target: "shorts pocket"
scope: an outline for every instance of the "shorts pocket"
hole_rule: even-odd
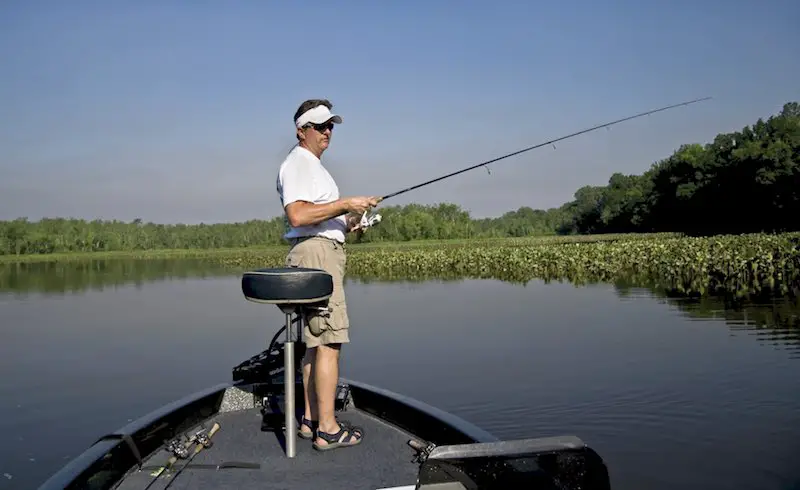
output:
[[[312,309],[306,310],[306,321],[312,335],[319,336],[328,331],[336,331],[346,329],[348,326],[346,311],[346,305],[330,299],[326,305],[328,311]]]
[[[318,337],[326,331],[332,330],[331,312],[317,309],[307,309],[305,312],[305,320],[309,330],[313,336]],[[330,305],[327,305],[330,309]]]

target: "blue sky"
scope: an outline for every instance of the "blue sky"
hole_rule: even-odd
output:
[[[8,0],[0,8],[0,219],[49,216],[196,223],[272,218],[281,212],[274,179],[282,157],[294,142],[292,117],[301,100],[325,96],[344,119],[323,159],[345,195],[383,195],[455,170],[593,125],[684,100],[712,95],[712,100],[631,121],[498,162],[487,172],[477,169],[388,200],[385,204],[454,202],[478,217],[495,216],[524,205],[542,209],[567,202],[579,186],[605,184],[612,172],[640,173],[684,143],[710,141],[717,133],[736,130],[779,111],[784,102],[800,100],[800,3],[795,1],[613,2],[396,1],[392,2],[141,1],[131,2]]]

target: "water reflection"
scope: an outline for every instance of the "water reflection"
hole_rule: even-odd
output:
[[[679,300],[673,300],[668,302],[683,310],[691,320],[718,319],[725,322],[734,334],[744,334],[752,336],[763,345],[767,345],[779,349],[791,351],[792,358],[800,359],[800,308],[797,299],[783,298],[774,298],[772,301],[726,309],[722,301],[715,302],[709,299],[695,302],[687,302]]]
[[[149,282],[178,279],[217,277],[232,274],[231,269],[206,261],[190,259],[146,259],[136,260],[102,259],[100,260],[0,264],[0,292],[19,296],[33,293],[49,295],[54,294],[75,293],[133,284],[140,287]]]
[[[236,275],[243,271],[216,262],[199,259],[102,259],[98,260],[9,264],[0,264],[0,302],[9,297],[23,297],[30,294],[57,295],[102,290],[132,284],[140,288],[147,283],[175,279],[198,279]],[[800,298],[761,296],[740,297],[736,295],[689,297],[642,279],[623,279],[613,282],[613,288],[621,301],[636,300],[644,297],[657,299],[674,307],[690,320],[718,320],[727,324],[733,334],[747,334],[763,345],[789,351],[792,358],[800,358]],[[349,276],[348,282],[364,284],[379,283],[433,283],[437,282],[456,283],[463,279],[456,277],[443,277],[434,279],[427,277],[382,278]],[[591,282],[579,286],[592,286]],[[507,282],[517,283],[511,279]]]
[[[800,297],[778,297],[762,295],[743,298],[732,295],[694,297],[685,297],[672,291],[652,286],[644,287],[635,287],[620,282],[614,285],[616,292],[621,300],[635,300],[639,298],[656,299],[677,309],[690,321],[702,321],[717,320],[725,323],[734,335],[741,334],[752,336],[762,345],[772,346],[777,349],[789,351],[792,358],[800,359]]]

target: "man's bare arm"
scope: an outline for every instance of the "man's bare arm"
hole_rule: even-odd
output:
[[[286,213],[289,222],[292,227],[311,226],[316,225],[327,220],[347,213],[349,210],[346,200],[341,199],[325,204],[315,204],[305,201],[297,201],[290,204],[286,207]]]
[[[325,204],[315,204],[305,201],[297,201],[290,204],[286,207],[286,212],[289,222],[292,227],[311,226],[318,224],[329,219],[349,213],[353,213],[359,215],[378,204],[378,199],[374,197],[350,197],[341,199]]]

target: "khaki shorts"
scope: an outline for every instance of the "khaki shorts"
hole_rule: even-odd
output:
[[[321,269],[332,275],[333,281],[333,292],[328,302],[329,312],[309,310],[304,321],[303,336],[307,348],[311,348],[332,343],[349,343],[349,321],[343,284],[345,271],[346,257],[343,245],[335,241],[319,237],[312,237],[294,241],[286,259],[286,266],[292,266]]]

